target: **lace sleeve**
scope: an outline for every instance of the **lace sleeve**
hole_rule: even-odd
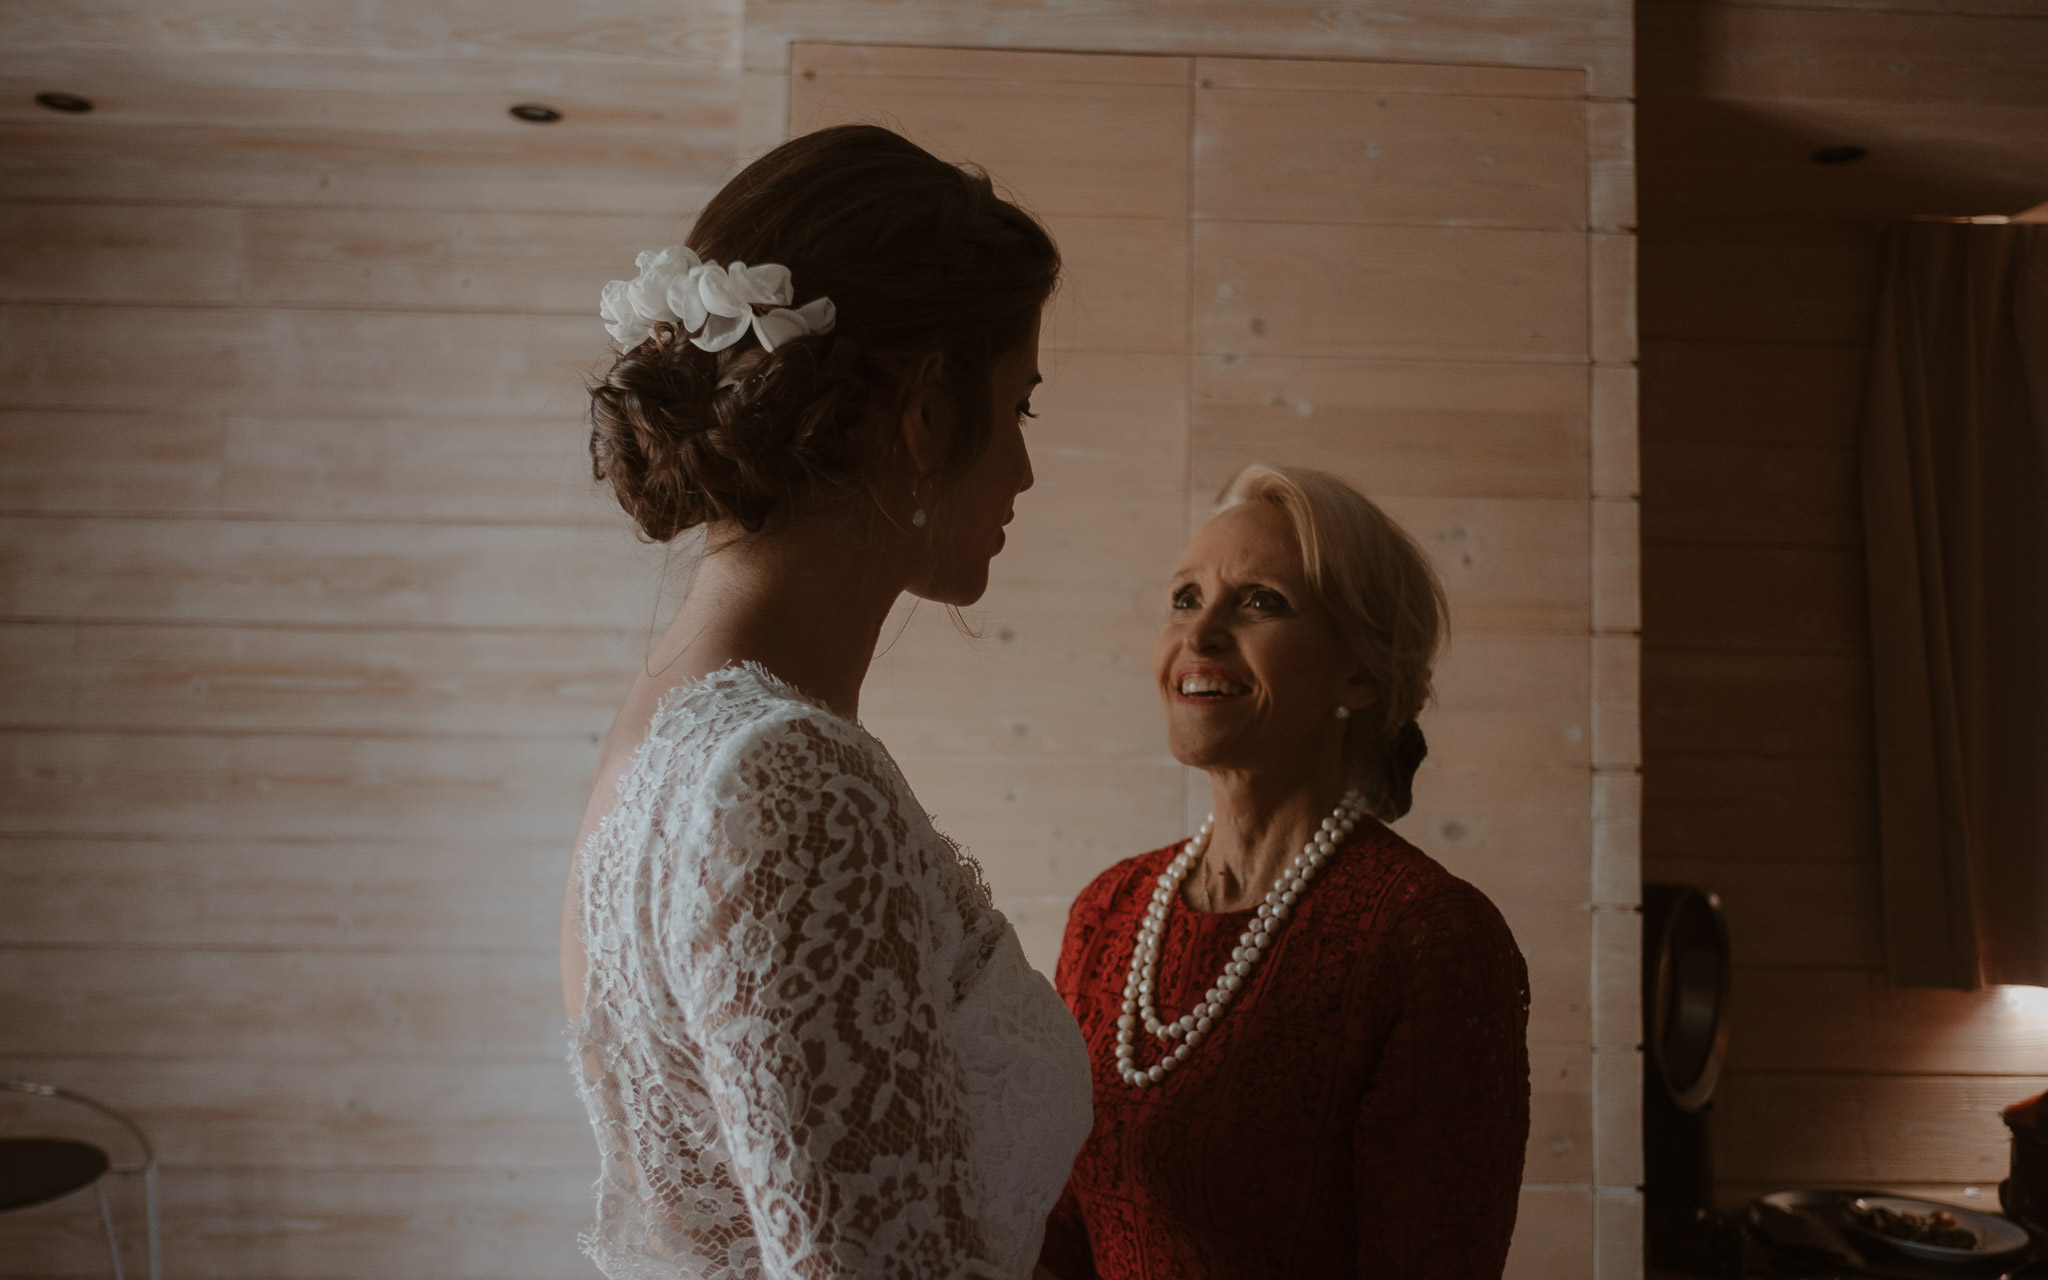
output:
[[[907,813],[909,798],[885,756],[851,729],[823,717],[799,717],[758,725],[731,746],[729,761],[720,769],[707,843],[667,905],[663,960],[689,1038],[701,1054],[705,1080],[769,1277],[993,1275],[979,1222],[981,1195],[961,1093],[962,1069],[941,1031],[936,997],[943,988],[921,850]]]

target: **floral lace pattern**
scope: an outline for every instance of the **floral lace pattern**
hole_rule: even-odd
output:
[[[572,1064],[603,1155],[595,1223],[583,1246],[611,1280],[768,1277],[1026,1277],[1037,1257],[1044,1222],[1091,1123],[1086,1049],[1073,1021],[957,850],[934,830],[887,752],[866,732],[751,666],[728,668],[669,695],[621,784],[618,804],[577,856],[575,905],[589,962]]]

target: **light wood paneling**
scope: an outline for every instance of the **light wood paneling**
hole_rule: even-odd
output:
[[[85,203],[0,204],[0,233],[10,250],[0,261],[0,298],[226,302],[237,297],[242,274],[242,213],[237,208],[160,206],[141,213],[131,208]]]
[[[486,843],[338,843],[326,840],[271,842],[207,835],[184,839],[0,838],[0,937],[18,947],[85,947],[452,951],[526,951],[542,957],[556,954],[565,851],[556,831],[542,829],[535,844],[503,840]]]
[[[1594,498],[1621,499],[1637,497],[1640,493],[1639,406],[1639,377],[1635,367],[1596,366],[1590,371],[1592,490]]]
[[[1584,908],[1588,899],[1582,876],[1589,831],[1585,811],[1586,771],[1568,766],[1450,765],[1430,762],[1416,775],[1414,808],[1394,828],[1458,876],[1474,884],[1496,901],[1519,900]],[[1445,755],[1433,744],[1432,754]]]
[[[423,954],[293,951],[0,949],[0,986],[8,1015],[0,1023],[0,1055],[129,1057],[146,1048],[148,1056],[180,1058],[436,1060],[456,1073],[485,1061],[560,1064],[563,1023],[558,961],[553,955],[524,952]]]
[[[201,1273],[238,1280],[316,1280],[359,1275],[405,1280],[458,1277],[486,1280],[553,1280],[587,1273],[590,1265],[577,1251],[576,1234],[587,1227],[594,1160],[588,1168],[381,1169],[371,1176],[359,1169],[169,1168],[163,1174],[164,1269],[168,1275]],[[1,1225],[0,1275],[94,1277],[107,1275],[106,1249],[95,1203],[90,1197],[71,1197],[11,1215]]]
[[[982,52],[807,46],[791,83],[790,129],[794,134],[847,122],[887,123],[946,158],[977,163],[1041,217],[1185,218],[1187,206],[1188,69],[1184,59],[1073,57],[1040,78],[1038,58]],[[1086,148],[1071,145],[1085,136]]]
[[[1593,1275],[1595,1249],[1592,1234],[1592,1192],[1574,1187],[1524,1187],[1520,1198],[1516,1229],[1504,1272],[1505,1280],[1549,1280]]]
[[[0,511],[117,512],[217,511],[227,431],[219,416],[142,410],[108,413],[47,409],[0,408]]]
[[[1586,95],[1583,75],[1567,69],[1503,65],[1421,65],[1413,63],[1315,59],[1207,56],[1196,59],[1196,85],[1203,89],[1341,93],[1376,98],[1382,94],[1413,94],[1471,98],[1580,100]],[[1560,157],[1560,167],[1571,168],[1577,163],[1577,157]],[[1317,108],[1304,105],[1303,118],[1312,118]],[[1333,184],[1347,180],[1341,175],[1332,175]]]
[[[1639,771],[1595,771],[1592,780],[1592,838],[1594,863],[1593,898],[1595,904],[1609,906],[1633,906],[1641,901],[1642,867],[1641,863],[1643,784]]]
[[[1157,353],[1185,352],[1189,237],[1185,219],[1061,216],[1048,218],[1049,227],[1058,243],[1065,263],[1060,290],[1042,324],[1041,345],[1054,351]]]
[[[1588,221],[1597,230],[1618,230],[1635,227],[1637,220],[1637,172],[1635,148],[1635,111],[1632,103],[1608,101],[1586,103],[1589,179]]]
[[[378,139],[496,137],[496,153],[525,145],[569,151],[574,138],[615,165],[650,165],[669,148],[717,145],[733,126],[732,98],[719,80],[683,70],[672,60],[628,61],[602,58],[522,57],[514,52],[412,58],[356,48],[253,50],[72,45],[29,48],[8,41],[11,57],[0,63],[0,121],[15,123],[52,118],[31,100],[37,86],[59,84],[96,102],[93,116],[69,121],[80,134],[140,125],[200,125],[318,132],[338,139],[349,133]],[[537,100],[559,108],[565,117],[559,126],[541,127],[511,118],[506,109],[515,102]]]
[[[1631,365],[1638,359],[1639,333],[1635,302],[1637,291],[1637,238],[1629,232],[1614,232],[1589,235],[1589,260],[1590,352],[1593,359],[1604,364]]]
[[[67,623],[0,624],[0,724],[18,728],[264,732],[286,724],[306,733],[459,735],[474,734],[587,739],[606,730],[640,663],[639,646],[623,631],[370,630],[281,627],[163,626]]]
[[[263,734],[12,732],[0,734],[0,772],[10,783],[0,795],[0,833],[90,836],[156,836],[377,841],[401,832],[408,841],[553,841],[566,852],[588,791],[598,745],[589,739],[302,737],[286,728]]]
[[[138,1111],[167,1149],[172,1269],[247,1277],[565,1275],[587,1210],[589,1144],[562,1066],[553,941],[559,876],[594,746],[679,565],[635,543],[586,479],[582,383],[605,355],[591,300],[640,247],[675,240],[727,172],[759,75],[737,78],[737,2],[656,23],[631,7],[583,29],[519,4],[489,22],[371,5],[350,20],[173,6],[85,21],[43,5],[6,14],[1,176],[0,276],[0,741],[10,782],[0,806],[0,1055]],[[1536,14],[1432,10],[1425,22],[1332,29],[1302,8],[1061,16],[1068,48],[1176,49],[1170,58],[806,45],[788,87],[788,123],[877,118],[988,169],[1055,231],[1070,272],[1046,331],[1031,491],[966,638],[935,608],[911,616],[878,662],[864,710],[946,829],[978,856],[1035,963],[1050,968],[1073,891],[1111,862],[1185,835],[1190,778],[1164,753],[1148,660],[1161,580],[1216,483],[1251,457],[1334,467],[1359,480],[1423,541],[1450,583],[1456,628],[1407,834],[1500,902],[1531,961],[1535,1131],[1511,1275],[1528,1280],[1593,1274],[1596,1180],[1628,1178],[1625,1091],[1596,1084],[1594,1019],[1623,1016],[1595,991],[1593,755],[1634,705],[1592,662],[1591,485],[1634,487],[1630,370],[1586,366],[1630,325],[1608,240],[1596,303],[1585,227],[1632,221],[1627,106],[1583,96],[1627,93],[1629,14],[1610,0]],[[751,4],[748,54],[778,85],[790,35],[812,23],[905,43],[1045,44],[1046,15],[1030,8],[864,7]],[[95,1225],[64,1208],[0,1224],[0,1272],[92,1273]],[[1277,331],[1193,358],[1217,312],[1218,259],[1249,244],[1285,269],[1253,301]],[[1601,894],[1632,894],[1628,805],[1610,802]],[[53,85],[96,98],[98,113],[64,120],[24,104]],[[1401,65],[1211,58],[1208,54],[1401,55]],[[504,117],[511,101],[545,100],[568,118],[540,129]]]
[[[672,7],[649,0],[634,0],[608,9],[605,23],[592,25],[540,0],[517,0],[492,6],[488,18],[457,6],[427,7],[381,0],[358,6],[345,15],[315,11],[285,14],[245,0],[180,0],[87,15],[58,0],[34,0],[10,7],[0,28],[11,47],[112,48],[169,52],[365,51],[459,59],[496,56],[515,58],[534,66],[537,75],[584,58],[648,59],[689,71],[719,70],[733,57],[739,7],[725,0],[694,6],[690,21],[679,22]]]
[[[1592,724],[1593,766],[1606,770],[1637,768],[1642,762],[1640,699],[1640,642],[1633,635],[1605,634],[1594,637],[1592,656],[1594,702]]]
[[[1250,85],[1222,70],[1232,64],[1261,70],[1265,64],[1203,59],[1197,65],[1193,181],[1194,216],[1218,220],[1510,227],[1582,228],[1585,224],[1587,142],[1583,103],[1578,97],[1531,98],[1454,95],[1436,86],[1422,92],[1341,82],[1332,88]]]
[[[1386,21],[1334,20],[1326,9],[1298,0],[1216,4],[1193,10],[1155,0],[1116,10],[1055,10],[1008,0],[965,6],[929,0],[751,0],[746,9],[745,67],[750,71],[781,73],[791,41],[1028,49],[1084,49],[1110,53],[1193,54],[1303,60],[1369,60],[1398,63],[1485,64],[1532,68],[1585,68],[1584,93],[1622,98],[1632,93],[1632,16],[1629,8],[1603,0],[1573,0],[1540,6],[1503,8],[1467,0],[1389,11]],[[1530,80],[1550,93],[1549,82]]]
[[[1530,1077],[1531,1097],[1531,1132],[1524,1180],[1531,1183],[1582,1183],[1591,1179],[1593,1167],[1592,1055],[1581,1046],[1536,1045],[1531,1047]]]
[[[545,316],[15,304],[0,305],[0,383],[15,406],[150,410],[172,403],[180,414],[207,412],[413,417],[427,404],[470,420],[505,414],[532,417],[554,414],[572,422],[585,405],[582,382],[606,347],[593,318]],[[377,351],[376,377],[366,377],[358,363],[333,359],[341,351]],[[120,350],[121,361],[106,360],[106,350]],[[76,340],[80,332],[95,335],[91,344]]]
[[[1198,498],[1215,494],[1240,467],[1252,461],[1313,455],[1377,496],[1524,498],[1578,498],[1586,494],[1588,409],[1585,371],[1568,366],[1459,362],[1217,356],[1194,364],[1193,489]]]
[[[611,629],[639,614],[658,579],[661,554],[641,547],[618,530],[304,521],[0,517],[0,613],[19,618],[98,620],[200,620],[241,623]]]
[[[1040,484],[1019,498],[1020,511],[1028,511],[1056,489],[1081,489],[1100,501],[1144,488],[1180,493],[1185,483],[1189,405],[1186,398],[1187,366],[1184,357],[1097,353],[1073,348],[1042,351],[1040,366],[1046,381],[1032,395],[1039,419],[1028,424],[1027,442]]]
[[[620,516],[606,494],[588,483],[587,429],[567,406],[559,416],[490,418],[250,416],[0,407],[0,511],[78,514],[186,515],[535,525],[594,524],[616,530]]]
[[[1640,993],[1642,973],[1642,915],[1632,908],[1595,908],[1591,913],[1593,948],[1593,971],[1592,1044],[1609,1052],[1634,1049],[1643,1039]]]
[[[168,1165],[191,1167],[267,1167],[282,1170],[499,1167],[545,1165],[575,1168],[596,1158],[591,1131],[567,1065],[558,1061],[480,1061],[456,1066],[440,1061],[272,1060],[226,1057],[177,1060],[13,1057],[0,1058],[0,1070],[10,1078],[57,1080],[124,1111],[149,1133],[159,1159]]]
[[[1517,361],[1572,361],[1586,358],[1587,236],[1570,232],[1204,221],[1195,226],[1195,340],[1200,354],[1373,357]]]
[[[1717,1171],[1731,1181],[1750,1182],[1779,1177],[1844,1185],[1902,1182],[1997,1184],[2007,1173],[2009,1136],[1999,1118],[1999,1109],[2048,1089],[2048,1076],[1922,1077],[1863,1075],[1752,1075],[1734,1071],[1725,1077],[1717,1102]]]
[[[1881,972],[1869,968],[1798,969],[1737,965],[1733,998],[1738,1008],[1769,1009],[1773,1016],[1748,1018],[1730,1038],[1730,1069],[1759,1074],[1798,1072],[1868,1074],[1881,1064],[1884,1074],[1912,1077],[2013,1076],[2037,1073],[2048,1052],[2048,1010],[2037,990],[1997,987],[1973,992],[1891,988]]]
[[[653,216],[395,211],[366,214],[362,211],[252,208],[241,214],[237,301],[359,308],[554,312],[586,318],[591,312],[591,282],[630,276],[637,251],[682,240],[691,220],[680,213]],[[109,282],[114,297],[121,297],[118,281]]]
[[[1604,1046],[1592,1055],[1598,1114],[1596,1130],[1596,1178],[1603,1197],[1618,1194],[1634,1197],[1643,1183],[1642,1119],[1643,1061],[1639,1044]],[[1613,1206],[1610,1211],[1621,1217],[1630,1207],[1640,1217],[1640,1204]],[[1601,1235],[1604,1250],[1608,1236]]]
[[[1592,625],[1597,632],[1633,633],[1641,628],[1641,618],[1639,505],[1634,499],[1601,499],[1591,503],[1591,559]]]
[[[1456,624],[1463,631],[1574,634],[1586,632],[1590,605],[1590,574],[1586,556],[1590,538],[1588,503],[1582,500],[1451,499],[1390,497],[1380,505],[1418,540],[1444,583]]]
[[[732,165],[731,126],[678,130],[678,140],[640,148],[591,148],[589,139],[566,138],[554,143],[500,133],[497,121],[479,133],[364,135],[349,131],[210,124],[130,125],[103,121],[82,129],[75,120],[0,121],[0,178],[12,199],[97,202],[129,207],[145,196],[152,201],[259,206],[423,208],[463,212],[483,208],[563,212],[608,212],[624,208],[657,215],[702,207]]]

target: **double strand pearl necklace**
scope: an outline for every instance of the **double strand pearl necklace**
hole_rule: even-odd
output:
[[[1350,834],[1365,808],[1356,789],[1347,791],[1313,837],[1277,876],[1215,983],[1189,1013],[1170,1023],[1160,1020],[1154,1001],[1160,947],[1171,905],[1187,875],[1207,848],[1214,821],[1213,812],[1157,878],[1155,890],[1138,930],[1117,1027],[1116,1064],[1123,1081],[1136,1089],[1157,1084],[1182,1062],[1207,1033],[1246,981],[1318,868]],[[1161,1041],[1180,1041],[1149,1069],[1135,1066],[1134,1031],[1141,1022],[1146,1031]]]

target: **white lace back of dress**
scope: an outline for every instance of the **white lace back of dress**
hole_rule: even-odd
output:
[[[603,1161],[586,1251],[612,1279],[862,1276],[1028,1276],[1044,1221],[1090,1123],[1086,1050],[1066,1008],[1026,960],[972,863],[934,829],[886,752],[870,735],[753,667],[732,667],[675,691],[659,708],[610,814],[578,855],[575,878],[588,973],[572,1058]]]

